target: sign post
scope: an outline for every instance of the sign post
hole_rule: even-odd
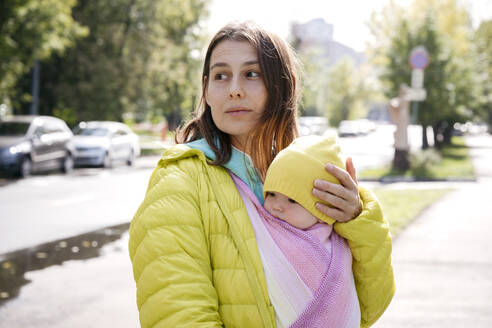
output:
[[[414,123],[417,121],[418,111],[418,102],[426,99],[426,91],[423,87],[424,75],[424,69],[428,66],[429,62],[429,55],[424,46],[418,46],[413,48],[410,54],[409,58],[409,62],[412,69],[411,88],[408,93],[409,101],[412,101],[412,118],[411,122]]]
[[[399,97],[392,99],[389,105],[389,112],[392,119],[396,126],[394,134],[395,144],[395,151],[393,163],[394,168],[404,171],[408,169],[410,165],[408,156],[409,152],[408,131],[408,124],[417,122],[418,108],[418,102],[426,99],[426,91],[423,87],[424,75],[424,71],[429,63],[429,56],[426,50],[423,46],[419,46],[412,49],[409,58],[409,63],[412,68],[411,88],[409,88],[405,85],[400,86]],[[408,102],[412,101],[412,114],[410,119]]]

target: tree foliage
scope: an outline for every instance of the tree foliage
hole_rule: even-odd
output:
[[[476,73],[474,82],[477,87],[476,92],[476,108],[479,116],[488,122],[489,127],[489,131],[492,131],[492,19],[481,23],[474,35],[473,42],[474,47],[475,71]]]
[[[301,107],[302,114],[309,116],[324,116],[328,118],[329,122],[332,126],[338,126],[342,120],[360,118],[366,115],[366,105],[373,94],[368,84],[369,76],[367,66],[363,65],[356,67],[351,59],[347,57],[332,65],[328,61],[316,48],[312,47],[300,53],[300,58],[303,65],[303,91]]]
[[[71,11],[77,0],[11,0],[0,2],[0,77],[0,103],[5,102],[9,104],[15,103],[16,99],[12,99],[13,90],[20,77],[28,72],[32,66],[35,59],[47,59],[54,53],[63,54],[66,48],[71,47],[77,39],[87,34],[87,28],[83,27],[72,18]]]
[[[170,120],[179,120],[184,112],[190,111],[193,106],[192,97],[197,87],[195,80],[199,82],[199,52],[202,47],[201,23],[207,12],[207,0],[119,0],[109,1],[79,0],[72,13],[77,22],[89,29],[88,37],[77,41],[74,46],[63,54],[57,54],[41,63],[40,113],[61,116],[71,124],[83,120],[122,120],[124,116],[139,120],[162,120],[164,115]]]
[[[299,54],[299,58],[302,65],[302,100],[300,105],[301,113],[305,116],[325,116],[325,105],[327,101],[327,95],[326,90],[328,82],[328,78],[329,64],[327,60],[321,56],[321,50],[317,48],[313,47]]]
[[[410,53],[414,47],[421,45],[425,47],[430,57],[430,63],[425,71],[424,86],[427,92],[427,100],[418,103],[418,113],[417,122],[424,127],[423,148],[428,146],[425,127],[432,126],[434,130],[434,143],[439,146],[441,142],[449,142],[453,123],[465,120],[472,116],[474,107],[473,60],[471,52],[471,26],[468,12],[455,0],[428,1],[414,0],[411,6],[406,10],[393,4],[384,9],[385,14],[373,15],[371,26],[377,41],[373,46],[372,52],[374,62],[382,67],[381,79],[384,83],[386,97],[391,98],[396,96],[401,84],[410,84],[411,74],[411,68],[408,61]]]
[[[366,114],[364,110],[368,97],[367,87],[365,83],[365,76],[363,67],[356,68],[350,59],[346,58],[338,62],[330,69],[328,82],[326,87],[327,101],[325,107],[326,114],[332,126],[338,126],[342,120],[361,118]]]

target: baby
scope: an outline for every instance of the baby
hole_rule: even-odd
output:
[[[336,135],[323,137],[317,136],[307,136],[298,138],[290,145],[279,153],[271,164],[266,175],[264,185],[265,202],[264,207],[271,214],[297,228],[305,230],[320,222],[324,222],[332,225],[335,220],[318,210],[315,205],[319,200],[312,193],[312,188],[315,179],[322,177],[329,182],[340,184],[338,180],[325,170],[325,165],[329,163],[345,169],[344,162],[341,156],[341,152],[336,140]]]
[[[272,285],[284,286],[281,292],[274,290],[270,291],[271,297],[279,318],[289,317],[290,312],[301,313],[315,313],[313,321],[305,321],[302,315],[294,321],[277,322],[278,327],[297,327],[314,326],[351,328],[360,326],[361,314],[352,269],[352,255],[346,241],[333,230],[334,219],[319,211],[315,206],[319,199],[312,195],[314,180],[320,178],[340,185],[338,180],[325,170],[325,165],[329,163],[345,169],[340,149],[337,143],[337,136],[307,136],[298,138],[276,156],[267,171],[263,188],[265,197],[264,208],[273,216],[298,229],[298,233],[319,246],[317,256],[313,257],[308,254],[302,254],[296,251],[299,240],[295,238],[287,239],[282,250],[290,263],[283,262],[283,266],[288,267],[292,266],[311,291],[306,297],[300,293],[293,295],[288,293],[289,287],[297,281],[289,276],[291,271],[278,269],[279,265],[272,269],[267,262],[265,268],[267,279]],[[287,229],[283,235],[292,235],[287,224]],[[285,297],[289,298],[290,306],[285,306]],[[295,290],[303,290],[298,286]]]

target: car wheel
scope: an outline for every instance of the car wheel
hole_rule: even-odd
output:
[[[134,153],[131,149],[128,157],[126,163],[129,166],[133,166],[135,159]]]
[[[29,157],[25,157],[22,161],[20,165],[19,176],[23,178],[30,176],[32,172],[32,162],[30,158]]]
[[[107,151],[104,156],[102,166],[105,168],[111,168],[112,166],[112,162],[110,154]]]
[[[69,154],[67,154],[64,158],[62,164],[62,171],[67,174],[73,171],[74,165],[73,157]]]

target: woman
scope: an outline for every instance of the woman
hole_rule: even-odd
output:
[[[129,247],[137,289],[137,301],[142,327],[222,327],[275,327],[275,310],[271,304],[258,247],[248,214],[229,172],[234,172],[263,203],[262,181],[268,166],[278,152],[284,148],[297,136],[296,117],[298,93],[294,54],[284,41],[251,23],[225,25],[213,38],[206,53],[202,78],[202,102],[193,119],[176,134],[177,145],[166,150],[151,177],[146,195],[131,224]],[[341,186],[317,180],[312,193],[319,198],[318,209],[340,222],[348,221],[337,232],[348,240],[354,256],[353,268],[362,314],[361,325],[367,326],[373,323],[385,309],[394,291],[393,279],[389,257],[391,250],[391,238],[377,202],[368,191],[358,190],[353,165],[349,159],[347,166],[349,173],[329,165],[326,169],[340,181]],[[355,239],[363,233],[374,234],[373,241],[360,246]],[[367,209],[379,211],[377,218],[369,222],[363,215]],[[326,203],[337,204],[336,208],[328,207]]]

